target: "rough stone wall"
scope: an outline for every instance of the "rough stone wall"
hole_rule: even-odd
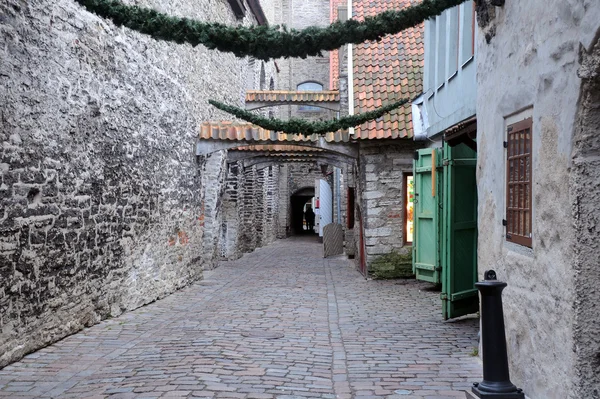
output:
[[[225,181],[227,170],[227,166],[226,162],[227,156],[227,151],[218,151],[207,156],[202,162],[202,197],[201,202],[204,227],[202,231],[202,240],[203,250],[201,255],[203,265],[205,270],[210,270],[217,266],[217,259],[221,257],[219,241],[222,235],[223,211],[223,197],[225,193]]]
[[[240,249],[242,253],[251,252],[257,247],[256,240],[254,217],[255,204],[254,199],[254,188],[256,181],[256,167],[252,167],[243,170],[243,184],[241,187],[243,200],[240,204],[241,212],[241,216]]]
[[[512,380],[531,398],[580,398],[574,387],[576,364],[574,348],[575,296],[578,282],[573,265],[577,240],[588,234],[574,223],[572,205],[574,200],[569,192],[570,172],[574,165],[572,159],[573,137],[581,82],[577,74],[580,42],[588,48],[598,29],[600,10],[594,1],[537,2],[506,2],[504,7],[495,9],[495,15],[488,28],[493,26],[496,36],[488,43],[482,30],[477,43],[478,91],[478,164],[477,168],[479,207],[478,263],[481,275],[485,269],[495,269],[500,279],[509,283],[503,294],[508,347]],[[533,118],[533,153],[532,158],[533,186],[532,249],[506,242],[504,226],[506,189],[505,184],[506,156],[503,145],[507,120],[523,110],[529,110]],[[589,259],[590,253],[580,252],[580,267],[590,270],[586,262],[597,263],[598,251]]]
[[[242,163],[230,163],[223,203],[223,221],[221,222],[220,241],[221,255],[227,259],[236,259],[243,253],[251,252],[255,249],[273,242],[277,237],[277,232],[280,228],[279,209],[279,179],[278,166],[273,166],[257,170],[255,166],[243,170]]]
[[[200,121],[211,119],[213,112],[207,103],[208,98],[234,103],[244,91],[245,60],[203,48],[158,42],[129,30],[117,28],[68,0],[5,0],[0,5],[0,235],[0,366],[98,321],[165,296],[202,276],[201,179],[193,148]],[[143,0],[136,3],[174,14],[229,23],[237,23],[227,3],[198,0]]]
[[[403,172],[412,172],[413,153],[419,145],[410,140],[391,140],[383,142],[379,141],[360,142],[359,171],[356,180],[356,204],[361,207],[361,213],[363,220],[367,265],[377,256],[389,253],[393,251],[404,253],[410,249],[404,248],[403,227],[404,219],[402,186],[403,186]]]
[[[571,195],[576,234],[574,252],[575,290],[575,326],[574,339],[576,382],[572,397],[596,399],[600,398],[600,324],[598,320],[600,316],[600,288],[598,284],[600,280],[600,214],[598,210],[600,203],[600,31],[590,49],[581,48],[582,60],[579,75],[583,80],[574,140],[573,161],[571,180]]]
[[[310,187],[314,188],[316,179],[320,179],[325,178],[322,174],[319,166],[313,163],[290,163],[288,167],[288,186],[290,195],[292,195],[299,190],[305,188]]]
[[[266,169],[265,168],[266,180],[264,187],[264,214],[263,241],[266,243],[271,243],[277,239],[277,232],[279,229],[279,205],[280,201],[279,188],[279,166],[272,166]]]
[[[250,222],[254,232],[255,238],[254,244],[255,248],[263,246],[264,223],[265,224],[264,212],[265,194],[264,190],[266,181],[265,178],[265,169],[256,169],[256,178],[254,186],[253,184],[252,196],[253,202],[252,221]]]
[[[282,164],[279,169],[278,178],[278,190],[279,196],[277,216],[277,238],[280,239],[288,237],[291,231],[290,210],[290,206],[289,177],[289,164]]]
[[[233,260],[238,259],[241,255],[238,239],[239,239],[240,225],[241,217],[239,197],[240,189],[240,165],[237,163],[233,163],[228,166],[228,170],[225,185],[225,192],[223,198],[223,204],[222,211],[223,215],[221,227],[219,244],[220,250],[220,256],[224,259]]]

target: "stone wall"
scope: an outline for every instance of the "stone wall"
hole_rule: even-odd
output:
[[[390,253],[394,251],[403,254],[411,249],[404,246],[403,227],[404,220],[403,201],[403,173],[412,172],[413,153],[420,145],[408,140],[374,140],[366,142],[360,141],[360,153],[358,165],[358,175],[356,179],[356,204],[360,207],[363,223],[367,266],[377,256]],[[355,242],[359,246],[359,239]]]
[[[580,98],[574,141],[572,174],[570,183],[573,216],[575,224],[574,269],[575,273],[575,309],[574,348],[576,355],[575,365],[576,379],[573,397],[599,399],[600,395],[600,326],[598,320],[600,316],[600,289],[598,285],[600,278],[600,215],[598,211],[600,202],[600,33],[588,49],[582,49],[581,66],[578,73],[583,82]]]
[[[226,186],[222,202],[223,216],[220,222],[220,240],[218,244],[222,258],[227,259],[238,259],[243,253],[251,252],[255,249],[273,242],[277,238],[277,233],[280,229],[279,207],[280,202],[279,183],[279,166],[275,165],[258,170],[255,166],[244,169],[240,161],[229,165],[226,181]]]
[[[221,254],[219,253],[223,216],[223,204],[222,199],[225,193],[227,167],[226,163],[227,155],[226,151],[218,151],[207,156],[201,163],[202,188],[201,195],[201,206],[203,219],[202,240],[202,263],[205,270],[213,269],[217,264],[217,260]]]
[[[202,222],[207,207],[202,202],[202,174],[195,157],[194,146],[200,121],[211,119],[215,112],[207,103],[209,97],[232,104],[243,98],[247,61],[201,47],[158,42],[127,29],[121,29],[83,10],[77,3],[65,0],[6,0],[0,6],[0,202],[0,366],[100,320],[163,297],[202,276],[204,248]],[[179,0],[144,0],[137,2],[173,14],[234,24],[238,23],[226,2]]]
[[[600,10],[594,1],[549,2],[538,0],[526,2],[506,2],[504,7],[496,7],[479,33],[477,42],[478,92],[478,227],[478,263],[481,275],[485,269],[496,269],[499,278],[509,283],[503,295],[508,348],[512,380],[531,398],[595,398],[589,384],[583,392],[581,386],[595,381],[578,381],[576,374],[588,375],[595,368],[597,375],[598,363],[582,345],[598,348],[597,333],[593,335],[592,323],[581,320],[588,313],[584,308],[597,301],[597,294],[580,298],[585,282],[597,275],[598,254],[597,234],[589,228],[593,225],[592,209],[598,209],[597,175],[593,168],[593,155],[579,151],[573,156],[575,127],[580,125],[577,115],[582,83],[578,74],[581,46],[589,49],[600,28]],[[503,148],[508,120],[532,115],[533,124],[532,181],[532,249],[507,242],[504,227],[506,190],[505,186],[506,154]],[[587,137],[586,148],[598,139],[589,131],[580,137]],[[597,308],[592,319],[597,321]],[[590,248],[584,244],[596,242]]]

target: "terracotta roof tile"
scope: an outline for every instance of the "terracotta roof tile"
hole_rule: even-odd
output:
[[[340,95],[338,90],[318,91],[284,91],[280,90],[264,91],[252,90],[246,92],[246,102],[304,102],[308,101],[313,102],[340,102]]]
[[[201,124],[199,135],[199,139],[217,139],[228,140],[267,141],[280,142],[319,141],[320,135],[312,135],[307,137],[299,134],[289,134],[267,130],[257,126],[247,123],[236,123],[228,121],[218,121],[216,122],[205,122]],[[348,142],[350,138],[347,130],[324,134],[324,137],[327,142]]]
[[[355,113],[362,113],[391,102],[406,97],[411,99],[422,92],[423,42],[423,24],[394,35],[385,37],[379,42],[366,42],[354,46],[353,59]],[[390,113],[388,117],[376,122],[367,123],[355,128],[355,139],[379,138],[412,137],[411,106],[408,104],[403,107]],[[411,0],[373,0],[365,1],[353,0],[354,19],[362,20],[365,16],[374,15],[392,9],[401,9],[415,2]]]
[[[247,151],[275,152],[278,153],[287,153],[294,152],[292,153],[303,152],[309,153],[318,152],[324,152],[325,150],[318,148],[300,146],[290,145],[272,144],[267,145],[253,145],[233,148],[232,150]]]

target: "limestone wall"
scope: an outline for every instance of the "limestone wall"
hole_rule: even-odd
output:
[[[238,259],[243,253],[251,252],[255,249],[273,242],[277,238],[277,233],[280,229],[279,209],[280,205],[279,166],[276,165],[262,169],[258,169],[254,166],[244,170],[240,161],[229,165],[224,195],[222,199],[222,211],[223,215],[220,222],[220,240],[218,246],[223,259]]]
[[[494,7],[485,1],[478,4],[479,35],[477,44],[478,90],[478,171],[479,220],[478,261],[480,276],[485,269],[496,269],[499,279],[507,281],[509,287],[504,290],[504,309],[512,380],[532,398],[596,398],[599,392],[582,394],[575,382],[581,339],[573,335],[576,318],[585,314],[580,307],[578,293],[582,280],[589,279],[588,275],[577,276],[577,267],[590,273],[598,258],[597,234],[589,231],[590,222],[579,219],[598,206],[597,175],[589,175],[590,160],[578,164],[573,162],[573,140],[581,83],[578,73],[582,45],[588,49],[599,28],[600,10],[594,0],[551,2],[538,0],[526,2],[506,2],[504,7]],[[505,217],[505,186],[506,154],[503,147],[508,121],[529,115],[533,117],[533,149],[532,162],[533,186],[532,249],[507,242],[502,221]],[[583,196],[580,203],[569,186],[574,165],[577,173],[575,191],[596,190],[595,196]],[[597,242],[593,247],[578,247],[579,242]],[[581,204],[579,215],[574,219],[573,210]],[[582,322],[581,327],[589,332],[590,323]],[[587,369],[591,370],[588,352]]]
[[[244,95],[247,61],[203,48],[163,43],[108,23],[67,0],[8,0],[0,3],[0,284],[0,366],[27,353],[105,318],[160,298],[202,276],[204,245],[202,224],[207,205],[202,203],[202,171],[196,161],[194,146],[200,121],[212,119],[216,113],[206,104],[209,98],[236,104]],[[172,14],[237,24],[227,2],[196,0],[142,0],[135,4],[149,5]]]
[[[600,45],[599,34],[587,49],[582,49],[581,65],[578,71],[583,83],[579,100],[579,107],[575,131],[571,180],[571,193],[572,209],[575,226],[574,268],[575,274],[575,316],[574,339],[576,382],[573,397],[600,399],[600,322],[600,289],[598,285],[600,278],[600,215],[598,211],[600,204]]]
[[[403,201],[403,173],[412,171],[413,154],[418,145],[410,140],[390,140],[385,142],[375,140],[367,142],[360,142],[360,153],[358,169],[358,175],[356,179],[356,204],[360,206],[363,223],[367,265],[377,256],[389,253],[393,251],[405,252],[410,249],[404,248],[403,227],[404,220]],[[355,243],[359,245],[358,238]]]

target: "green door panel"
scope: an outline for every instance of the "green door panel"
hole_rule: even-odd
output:
[[[439,228],[440,218],[440,191],[442,178],[440,170],[436,167],[436,193],[432,189],[432,168],[433,152],[436,152],[436,166],[441,164],[441,151],[437,149],[422,149],[417,151],[418,157],[414,162],[414,191],[415,195],[414,212],[413,264],[413,270],[417,279],[437,284],[441,283],[440,262],[440,232]]]
[[[445,144],[443,162],[443,181],[442,251],[442,295],[443,315],[445,319],[453,318],[478,311],[479,307],[477,290],[473,287],[477,277],[477,197],[476,174],[476,152],[462,143],[452,148]]]

